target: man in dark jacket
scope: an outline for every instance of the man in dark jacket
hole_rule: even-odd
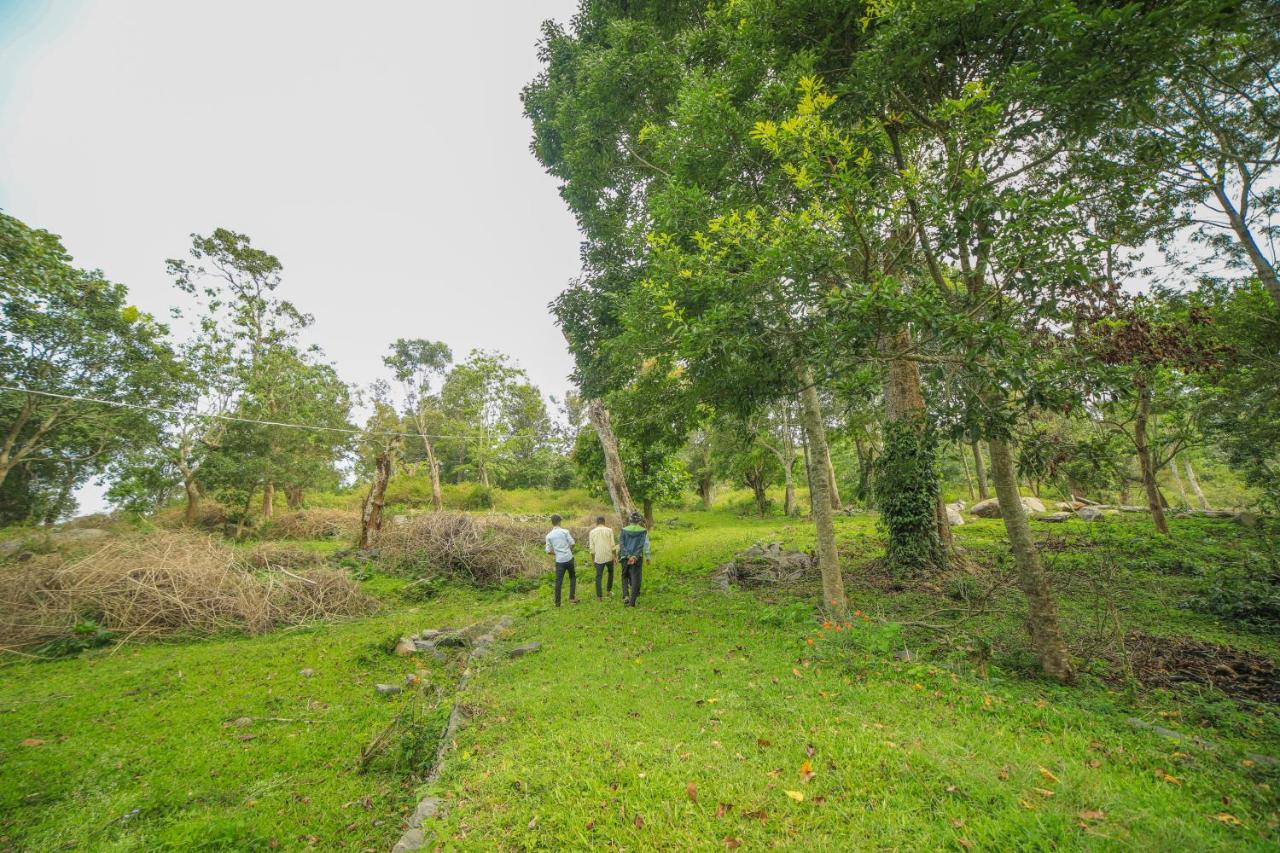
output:
[[[651,556],[650,544],[647,530],[642,525],[642,516],[638,513],[631,513],[628,525],[622,528],[619,545],[619,555],[622,572],[622,589],[624,606],[634,607],[640,591],[643,561]]]

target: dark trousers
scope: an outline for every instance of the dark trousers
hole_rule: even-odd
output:
[[[595,569],[595,587],[598,600],[603,597],[602,586],[602,579],[607,567],[607,591],[611,593],[614,579],[614,561],[611,560],[604,563],[594,563]]]
[[[634,606],[640,592],[643,560],[642,556],[622,558],[622,593],[624,602]]]
[[[555,572],[555,603],[558,607],[561,603],[561,595],[563,579],[566,572],[568,573],[570,581],[569,599],[576,599],[576,578],[575,563],[572,559],[566,562],[557,562]]]

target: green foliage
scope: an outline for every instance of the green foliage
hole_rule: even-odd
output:
[[[1206,583],[1202,589],[1189,596],[1186,603],[1190,608],[1235,623],[1252,625],[1264,628],[1280,627],[1280,565],[1273,554],[1269,561],[1260,554],[1239,566],[1210,565],[1206,567]]]

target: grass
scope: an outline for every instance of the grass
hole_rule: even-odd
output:
[[[409,604],[397,597],[404,580],[374,574],[365,586],[387,602],[380,616],[258,637],[124,647],[53,662],[9,664],[0,677],[0,849],[206,850],[390,848],[417,798],[427,742],[401,745],[408,760],[356,772],[359,750],[408,703],[418,701],[429,732],[452,703],[459,662],[426,665],[430,691],[389,700],[373,695],[375,681],[401,681],[410,664],[385,652],[389,638],[414,630],[511,612],[516,622],[496,654],[479,664],[462,700],[472,715],[432,792],[450,800],[448,815],[428,828],[449,849],[748,849],[1115,848],[1250,849],[1275,844],[1278,771],[1243,759],[1244,750],[1280,756],[1280,724],[1274,707],[1230,700],[1215,691],[1153,691],[1086,673],[1079,687],[1061,688],[1028,676],[1014,592],[1001,591],[997,608],[940,633],[901,625],[950,601],[946,584],[891,590],[874,570],[882,546],[873,515],[838,519],[852,603],[868,617],[839,632],[815,624],[810,592],[722,593],[707,580],[710,569],[755,540],[807,547],[813,538],[806,521],[684,509],[660,516],[639,608],[595,602],[585,571],[581,605],[551,608],[549,584],[525,591],[446,589],[427,603]],[[1123,629],[1202,638],[1280,657],[1276,634],[1227,624],[1180,606],[1208,567],[1234,566],[1269,547],[1264,538],[1221,520],[1173,519],[1174,538],[1156,541],[1139,515],[1094,524],[1036,525],[1042,536],[1069,540],[1049,558],[1073,639],[1098,631],[1100,606],[1090,584],[1105,579]],[[978,521],[955,531],[962,547],[990,561],[1004,551],[999,521]],[[1127,724],[1133,716],[1217,742],[1218,750],[1205,753]],[[540,654],[508,660],[501,649],[534,639],[544,644]],[[241,717],[318,720],[225,725]],[[975,660],[970,649],[980,641],[990,645],[990,659]],[[527,495],[523,505],[546,509],[547,496]],[[917,658],[900,662],[891,652],[906,644]]]

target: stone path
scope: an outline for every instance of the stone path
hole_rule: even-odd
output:
[[[466,715],[461,697],[471,678],[473,662],[488,655],[497,634],[511,625],[510,616],[502,616],[487,631],[475,638],[456,689],[454,705],[438,745],[431,769],[425,781],[426,786],[432,786],[438,778],[457,731],[465,723]],[[392,849],[392,853],[417,850],[424,846],[426,839],[422,826],[424,821],[442,815],[447,804],[442,798],[429,796],[420,801],[409,820],[408,827]]]

